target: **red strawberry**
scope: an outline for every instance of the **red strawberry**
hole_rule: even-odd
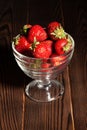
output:
[[[65,33],[63,28],[59,22],[55,21],[49,23],[47,28],[49,37],[53,40],[57,40],[63,38],[65,38]]]
[[[65,56],[59,56],[55,53],[51,55],[51,59],[52,57],[51,62],[54,66],[61,65],[63,62],[64,64]]]
[[[49,58],[52,53],[52,43],[54,43],[50,40],[47,40],[43,41],[38,44],[37,43],[34,49],[33,52],[34,57],[39,58]],[[33,44],[32,43],[32,45],[33,45]]]
[[[23,36],[18,35],[15,40],[15,49],[19,52],[26,55],[27,54],[29,53],[30,48],[31,44],[27,41],[25,37]]]
[[[44,63],[40,66],[43,68],[49,68],[50,66],[50,64],[48,63]]]
[[[44,62],[46,63],[42,63],[41,68],[43,69],[40,71],[45,72],[49,72],[49,68],[52,66],[50,65],[52,64],[48,63]],[[50,71],[51,71],[52,70],[50,70]]]
[[[64,54],[65,53],[69,51],[71,47],[71,41],[69,39],[64,38],[57,40],[55,43],[55,50],[58,55]]]
[[[38,25],[33,25],[29,31],[28,34],[28,41],[32,43],[34,42],[34,38],[36,38],[37,41],[42,41],[47,39],[47,34],[45,30],[44,30],[42,26]]]

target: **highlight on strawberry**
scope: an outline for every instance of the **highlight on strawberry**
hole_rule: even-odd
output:
[[[47,39],[47,32],[46,32],[44,28],[43,30],[43,27],[39,25],[33,25],[29,31],[28,33],[28,37],[27,38],[29,42],[34,42],[34,39],[35,37],[37,41],[42,41]]]

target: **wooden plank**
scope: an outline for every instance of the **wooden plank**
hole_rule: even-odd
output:
[[[7,51],[8,53],[3,54],[4,52],[2,53],[0,51],[1,56],[0,54],[0,128],[2,130],[13,130],[11,129],[16,130],[21,129],[21,122],[20,117],[22,120],[22,110],[23,112],[22,107],[23,109],[22,105],[23,105],[22,103],[23,99],[22,94],[23,96],[23,86],[24,86],[23,75],[19,69],[16,65],[14,61],[13,63],[14,58],[12,61],[12,56],[10,56],[9,52]],[[23,82],[21,82],[22,80]]]
[[[24,77],[25,77],[21,70],[18,67],[16,63],[12,54],[11,47],[11,43],[12,37],[14,34],[14,30],[16,34],[17,32],[17,31],[14,25],[15,25],[15,22],[17,26],[17,24],[15,16],[14,18],[15,13],[13,10],[12,2],[11,4],[8,0],[8,3],[5,7],[6,2],[3,0],[4,1],[0,1],[0,9],[2,9],[1,13],[0,14],[0,130],[17,130],[22,129],[22,120],[23,114],[22,116],[23,110],[23,101],[24,83]],[[15,6],[16,8],[16,5]]]
[[[25,120],[24,118],[25,122],[24,127],[26,130],[30,129],[35,130],[33,129],[40,130],[46,130],[44,129],[48,130],[53,129],[51,130],[56,129],[58,129],[60,126],[58,116],[59,118],[59,101],[57,100],[55,104],[55,102],[49,103],[36,103],[32,101],[30,101],[30,100],[26,98],[26,105],[25,109],[26,107],[25,112]],[[61,118],[60,116],[60,120],[61,122]]]
[[[67,31],[71,33],[74,38],[75,42],[75,49],[74,56],[70,65],[70,80],[72,95],[73,108],[74,114],[75,126],[77,130],[86,130],[87,128],[87,94],[87,63],[86,65],[87,57],[87,4],[86,6],[85,1],[80,1],[78,0],[74,2],[72,1],[68,1],[67,4],[65,0],[63,0],[64,19],[65,27],[67,30]]]
[[[61,82],[64,81],[63,83],[65,87],[65,91],[63,99],[58,100],[48,103],[38,103],[34,102],[27,97],[25,97],[25,102],[26,100],[25,104],[24,117],[24,128],[22,128],[27,130],[30,129],[35,130],[33,129],[40,130],[55,130],[53,129],[57,130],[61,129],[62,130],[75,130],[74,122],[73,111],[72,103],[71,94],[70,82],[68,74],[68,69],[66,69],[63,75],[63,78],[61,75],[60,78],[59,78]]]
[[[69,73],[69,69],[67,66],[67,68],[64,72],[64,76],[63,74],[64,78],[64,83],[63,83],[65,87],[65,91],[63,103],[63,114],[62,117],[63,115],[62,119],[63,121],[62,128],[64,130],[75,130],[74,118],[73,113],[73,106],[72,102],[71,87],[69,75],[70,71]]]

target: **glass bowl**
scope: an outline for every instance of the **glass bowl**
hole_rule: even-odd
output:
[[[64,54],[65,55],[59,55],[61,56],[53,57],[57,60],[58,60],[57,64],[54,65],[53,60],[53,58],[35,58],[26,56],[18,52],[15,48],[15,45],[13,40],[12,42],[12,46],[13,54],[17,63],[20,68],[25,74],[33,79],[26,87],[25,90],[26,95],[33,100],[39,102],[47,102],[55,100],[61,97],[63,97],[62,96],[64,92],[64,87],[56,78],[66,67],[69,64],[73,54],[74,50],[74,41],[71,35],[67,34],[70,39],[71,39],[72,45],[72,46],[69,52]]]

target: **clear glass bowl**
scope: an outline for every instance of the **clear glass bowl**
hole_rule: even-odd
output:
[[[20,68],[25,74],[35,80],[32,81],[26,86],[25,91],[26,95],[32,99],[33,100],[39,102],[47,102],[55,100],[59,98],[63,95],[64,91],[64,87],[60,82],[56,80],[56,78],[58,75],[58,74],[62,72],[69,63],[72,57],[74,50],[74,41],[72,37],[68,34],[67,34],[71,40],[72,41],[72,45],[71,50],[67,53],[66,54],[55,57],[56,58],[59,60],[59,64],[54,65],[52,61],[52,58],[45,58],[47,59],[40,58],[36,58],[30,57],[23,55],[16,50],[14,42],[12,42],[12,44],[13,54],[17,63]],[[65,58],[60,58],[63,57]]]

